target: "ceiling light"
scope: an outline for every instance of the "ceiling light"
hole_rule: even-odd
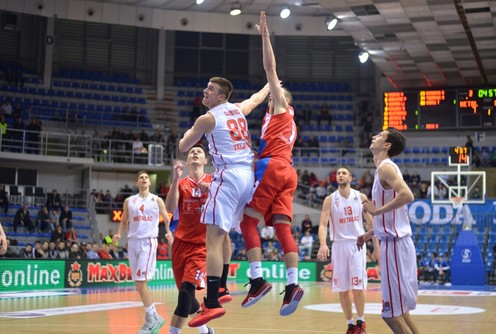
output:
[[[290,12],[291,13],[289,8],[288,7],[284,7],[281,11],[280,13],[280,17],[284,19],[290,16]]]
[[[366,62],[367,61],[369,57],[369,53],[365,51],[364,51],[360,53],[359,56],[360,63],[362,63],[362,64]]]
[[[230,15],[235,16],[240,15],[242,11],[241,10],[241,4],[238,2],[234,2],[236,3],[233,3],[230,11]]]
[[[338,22],[338,19],[333,15],[329,16],[328,16],[325,22],[326,24],[327,30],[330,31],[334,29]]]
[[[205,1],[203,0],[196,0],[196,4],[199,5],[203,3]]]

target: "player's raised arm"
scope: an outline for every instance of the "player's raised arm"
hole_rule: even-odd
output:
[[[202,138],[204,134],[209,132],[213,129],[215,125],[215,121],[213,116],[208,113],[199,117],[195,122],[192,128],[186,131],[183,137],[179,142],[178,147],[180,152],[186,152]]]
[[[266,98],[269,92],[269,84],[267,83],[261,90],[251,95],[251,97],[241,102],[235,104],[241,109],[241,110],[245,116],[249,115],[253,109],[254,109],[260,105]]]

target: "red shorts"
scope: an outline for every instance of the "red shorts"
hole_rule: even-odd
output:
[[[188,282],[196,286],[197,290],[206,288],[206,245],[188,243],[176,238],[173,243],[172,248],[172,267],[177,287],[180,288],[182,282]]]
[[[257,161],[255,169],[255,177],[256,181],[251,200],[247,203],[249,207],[264,215],[266,225],[272,225],[271,217],[275,214],[280,214],[288,216],[292,220],[292,213],[293,195],[296,190],[298,180],[296,170],[287,161],[271,158],[266,158]]]

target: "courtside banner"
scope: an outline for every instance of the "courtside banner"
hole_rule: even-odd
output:
[[[262,263],[262,274],[264,278],[271,282],[286,281],[286,268],[284,262],[264,261]],[[249,274],[250,270],[248,261],[233,261],[230,265],[229,275],[228,279],[239,283],[248,282],[249,280]],[[316,262],[299,262],[299,281],[304,282],[315,282],[317,275]]]
[[[8,291],[44,290],[64,288],[65,279],[64,278],[65,262],[57,260],[43,260],[39,261],[33,260],[18,260],[2,259],[0,262],[0,293]]]
[[[81,287],[90,287],[103,286],[107,287],[117,285],[125,286],[134,284],[131,273],[131,269],[127,260],[88,260],[76,259],[74,260],[66,260],[66,287],[70,288]],[[175,283],[172,271],[171,261],[157,261],[157,264],[153,280],[148,284],[160,284]]]

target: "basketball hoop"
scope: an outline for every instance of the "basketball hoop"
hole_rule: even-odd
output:
[[[458,209],[462,208],[464,200],[464,197],[460,196],[453,196],[455,197],[450,197],[449,199],[451,202],[454,209]]]

